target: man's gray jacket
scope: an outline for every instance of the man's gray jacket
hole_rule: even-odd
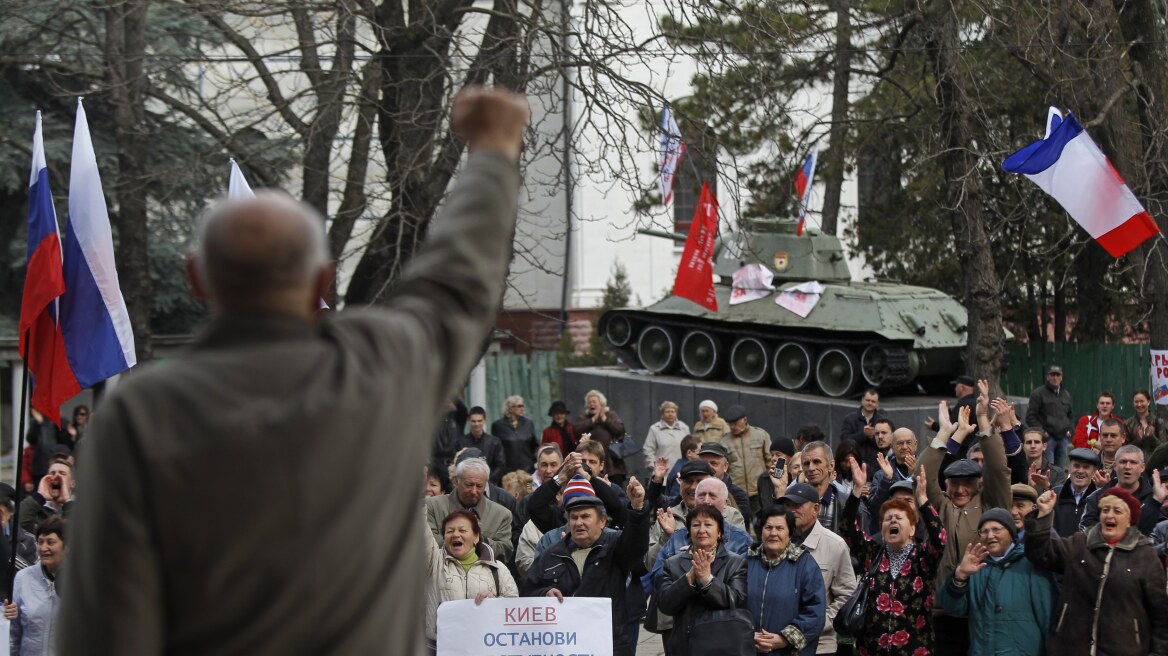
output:
[[[78,504],[71,528],[59,630],[61,654],[418,654],[423,648],[423,591],[429,583],[417,522],[422,490],[420,477],[439,418],[480,354],[502,296],[514,225],[519,178],[517,166],[499,153],[472,154],[427,238],[380,309],[348,309],[313,323],[280,315],[218,315],[184,357],[154,363],[126,376],[95,413],[86,453],[78,464]]]

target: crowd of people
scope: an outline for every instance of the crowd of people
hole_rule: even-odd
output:
[[[954,382],[956,400],[941,403],[919,437],[912,427],[896,425],[881,409],[879,391],[867,390],[834,437],[809,424],[787,438],[751,424],[747,408],[701,401],[691,428],[676,402],[661,403],[659,420],[634,437],[601,391],[589,391],[576,418],[563,400],[552,403],[542,433],[527,416],[523,398],[509,397],[488,431],[486,409],[452,403],[434,448],[425,483],[431,585],[427,638],[436,649],[435,612],[443,601],[497,596],[604,597],[612,600],[614,654],[633,654],[642,631],[657,633],[668,656],[715,654],[1017,654],[1168,655],[1168,473],[1148,464],[1168,459],[1168,425],[1156,416],[1147,391],[1135,393],[1135,416],[1126,421],[1114,416],[1114,397],[1102,392],[1092,414],[1075,417],[1060,367],[1051,367],[1022,417],[1006,399],[991,395],[988,383],[960,375]],[[629,474],[624,459],[640,448],[648,470],[644,482]]]

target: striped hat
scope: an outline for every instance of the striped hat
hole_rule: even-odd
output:
[[[582,506],[599,506],[603,505],[601,501],[595,494],[595,490],[587,478],[580,474],[576,474],[563,488],[562,498],[565,509]]]

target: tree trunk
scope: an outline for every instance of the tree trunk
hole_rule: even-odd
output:
[[[1002,367],[1004,336],[1000,303],[1001,289],[994,264],[981,201],[982,186],[977,167],[977,157],[970,149],[976,140],[971,128],[971,110],[976,101],[967,97],[960,71],[960,26],[958,17],[965,3],[961,0],[932,0],[925,11],[926,45],[936,80],[935,98],[940,114],[941,165],[946,192],[944,211],[948,213],[955,236],[955,246],[952,256],[961,257],[964,272],[962,291],[968,314],[966,373],[974,377],[990,380],[991,388],[996,388]]]
[[[118,169],[113,188],[113,195],[116,200],[117,254],[120,286],[126,302],[135,337],[137,358],[140,363],[152,358],[152,333],[150,320],[153,303],[153,287],[150,274],[148,248],[147,198],[151,175],[148,164],[150,144],[146,134],[145,113],[144,109],[146,81],[143,69],[143,59],[146,48],[145,29],[148,0],[127,0],[109,6],[105,13],[106,35],[106,59],[118,152]]]
[[[1163,195],[1168,189],[1168,173],[1165,169],[1164,127],[1163,118],[1165,95],[1163,86],[1168,69],[1165,64],[1162,40],[1156,29],[1162,22],[1151,0],[1113,0],[1124,41],[1130,44],[1127,52],[1136,80],[1136,96],[1145,172],[1145,189],[1137,190],[1163,231],[1167,228],[1164,218]],[[1149,324],[1150,344],[1151,349],[1168,349],[1168,258],[1165,254],[1164,244],[1157,243],[1151,249],[1146,262],[1146,287],[1145,297],[1152,306]]]
[[[834,61],[831,124],[829,132],[830,147],[825,154],[823,172],[825,191],[821,225],[823,232],[829,235],[836,235],[841,204],[840,199],[844,176],[846,159],[846,146],[851,54],[849,0],[833,0],[837,23],[835,30],[836,41]]]

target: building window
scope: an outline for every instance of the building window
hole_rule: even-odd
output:
[[[684,235],[688,235],[694,214],[697,208],[703,182],[707,182],[712,193],[717,197],[717,164],[711,148],[704,148],[698,140],[687,138],[687,148],[684,156],[679,163],[674,182],[673,207],[674,231]],[[687,131],[685,126],[681,126],[682,135],[693,135],[700,139],[701,132],[692,129]]]

